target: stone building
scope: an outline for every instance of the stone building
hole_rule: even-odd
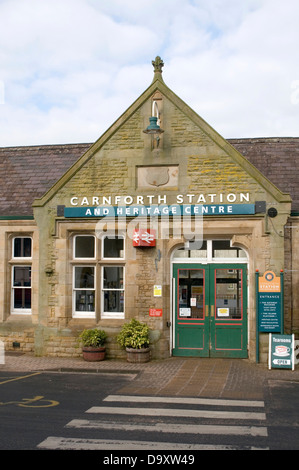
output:
[[[98,327],[108,332],[108,357],[115,358],[124,356],[114,340],[122,324],[134,317],[150,325],[152,357],[162,359],[174,355],[210,357],[234,357],[265,361],[267,357],[268,333],[272,331],[299,333],[299,192],[298,188],[299,138],[235,139],[225,140],[172,91],[162,79],[162,60],[158,57],[153,63],[155,76],[149,87],[94,144],[54,145],[0,149],[0,271],[0,337],[8,351],[15,349],[50,356],[81,356],[77,335],[85,328]],[[278,291],[282,305],[272,313],[267,306],[261,323],[259,279],[280,283]]]

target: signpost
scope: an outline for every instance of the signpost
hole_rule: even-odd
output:
[[[290,369],[294,370],[295,362],[295,344],[294,335],[277,335],[270,333],[269,338],[269,369],[274,368],[281,368]]]
[[[257,294],[256,298],[257,316],[257,322],[256,329],[257,333],[256,344],[257,363],[259,359],[259,333],[283,333],[284,329],[283,320],[283,272],[280,273],[280,276],[276,276],[274,272],[270,271],[266,271],[263,276],[259,276],[258,270],[256,273],[256,288]]]

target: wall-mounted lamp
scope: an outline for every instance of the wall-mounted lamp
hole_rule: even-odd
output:
[[[159,135],[164,132],[164,130],[160,128],[160,117],[159,112],[158,105],[156,101],[153,101],[152,110],[152,115],[149,119],[150,123],[148,127],[143,131],[145,133],[153,136],[154,138],[156,135],[157,146],[158,148],[160,139]]]

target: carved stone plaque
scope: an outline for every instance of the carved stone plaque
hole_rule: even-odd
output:
[[[150,188],[159,187],[178,187],[178,166],[148,166],[146,167],[140,167],[137,169],[138,187]]]

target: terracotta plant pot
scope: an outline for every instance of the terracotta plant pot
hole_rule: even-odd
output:
[[[83,347],[82,350],[83,355],[83,359],[86,361],[101,361],[105,359],[106,348],[104,347]]]
[[[149,362],[150,358],[150,348],[144,348],[138,349],[130,348],[126,348],[127,360],[127,362],[134,363],[142,363]]]

